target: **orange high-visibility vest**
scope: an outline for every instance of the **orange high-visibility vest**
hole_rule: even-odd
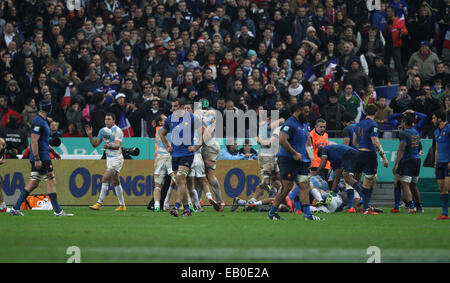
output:
[[[155,137],[155,157],[157,156],[158,148],[158,137],[157,139],[159,132],[159,131],[162,127],[163,126],[159,126],[154,129],[156,130]]]
[[[318,149],[323,146],[327,146],[330,144],[329,141],[328,135],[329,134],[325,133],[323,135],[319,135],[314,128],[310,133],[311,139],[312,139],[314,158],[312,167],[319,167],[319,166],[321,162],[321,158],[318,157]],[[330,169],[331,165],[329,161],[328,160],[324,169]]]

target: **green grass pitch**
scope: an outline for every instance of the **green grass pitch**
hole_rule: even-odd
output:
[[[87,207],[77,207],[64,207],[65,211],[76,214],[74,217],[54,217],[52,211],[25,211],[25,217],[12,216],[5,213],[0,213],[0,224],[2,235],[0,242],[0,262],[66,262],[72,254],[67,254],[67,249],[72,246],[80,248],[80,262],[242,262],[246,263],[277,262],[366,262],[372,255],[367,249],[373,245],[379,248],[381,262],[450,262],[450,222],[433,220],[440,214],[440,208],[425,208],[425,214],[408,215],[403,209],[401,214],[389,214],[389,208],[384,208],[385,212],[377,215],[348,214],[344,212],[332,214],[321,214],[327,219],[319,222],[305,221],[302,215],[287,213],[280,213],[284,221],[269,221],[265,212],[242,212],[241,208],[232,213],[229,206],[221,213],[216,212],[210,207],[205,207],[205,212],[194,214],[190,217],[173,217],[167,212],[156,213],[139,206],[129,207],[127,212],[115,212],[113,206],[103,207],[101,211],[92,211]]]

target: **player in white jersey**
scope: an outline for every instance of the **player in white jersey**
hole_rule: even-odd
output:
[[[190,194],[190,196],[195,205],[197,209],[196,211],[202,211],[202,209],[197,191],[195,188],[198,187],[205,192],[207,198],[210,203],[216,211],[222,211],[223,209],[212,197],[210,188],[209,183],[206,177],[205,165],[200,149],[194,154],[194,160],[191,167],[191,170],[188,176],[188,187]],[[182,106],[185,110],[196,115],[200,117],[202,114],[200,110],[195,113],[193,113],[193,109],[191,104],[187,103]],[[198,137],[197,130],[194,133],[194,144],[199,140]]]
[[[85,126],[86,133],[93,147],[98,147],[103,141],[106,155],[107,168],[102,178],[102,185],[100,195],[98,201],[93,205],[88,207],[94,210],[100,210],[104,199],[109,189],[108,184],[110,180],[115,190],[119,202],[119,206],[115,211],[126,211],[126,208],[123,195],[123,190],[120,181],[120,171],[124,162],[121,145],[122,147],[123,131],[115,124],[116,118],[113,113],[107,113],[105,116],[105,127],[100,130],[96,139],[92,135],[92,127],[88,125]]]
[[[218,157],[220,152],[220,146],[216,139],[215,135],[216,119],[216,110],[206,110],[209,108],[209,104],[208,100],[202,100],[202,106],[203,112],[201,116],[204,127],[203,130],[203,140],[204,142],[201,151],[202,156],[205,166],[207,179],[209,182],[220,206],[219,212],[223,211],[225,204],[222,198],[221,192],[220,185],[215,175],[216,163]]]
[[[164,124],[167,117],[163,114],[156,117],[155,120],[157,127],[156,126],[155,143],[155,151],[154,174],[155,183],[154,198],[154,211],[157,212],[161,210],[160,205],[161,194],[161,190],[164,185],[165,178],[168,174],[171,178],[171,188],[174,183],[174,174],[172,169],[172,165],[171,156],[164,146],[159,135],[159,131]],[[165,203],[168,205],[164,205],[164,210],[169,210],[170,192],[169,197],[165,199]],[[171,144],[171,133],[167,133],[166,137]]]
[[[258,129],[258,135],[255,139],[259,145],[258,162],[261,174],[261,182],[257,187],[251,199],[247,201],[238,198],[234,198],[231,210],[234,211],[240,206],[246,206],[246,210],[253,208],[259,205],[265,204],[276,196],[277,192],[281,189],[281,183],[279,179],[279,168],[277,163],[276,154],[278,153],[279,147],[278,141],[279,139],[279,134],[281,126],[284,122],[284,118],[276,119],[275,121],[271,121],[271,117],[270,112],[263,112],[259,115],[260,121]],[[268,194],[268,199],[264,200],[258,200],[264,193],[265,190]]]

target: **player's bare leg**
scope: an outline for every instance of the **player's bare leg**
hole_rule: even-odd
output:
[[[412,195],[410,187],[410,183],[405,181],[400,181],[403,195],[405,200],[405,204],[408,209],[408,213],[412,213],[415,212],[414,204],[413,202]]]
[[[185,166],[179,166],[178,170],[175,172],[176,178],[176,183],[178,188],[177,190],[175,207],[169,212],[175,217],[179,216],[179,210],[181,206],[182,203],[186,211],[187,210],[189,216],[191,214],[190,213],[187,203],[188,190],[187,187],[187,176],[190,170],[190,168]]]

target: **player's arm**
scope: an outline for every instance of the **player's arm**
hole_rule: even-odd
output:
[[[279,137],[280,137],[279,142],[280,146],[281,146],[294,157],[295,160],[301,160],[302,156],[302,155],[293,149],[289,142],[289,136],[286,132],[282,131],[281,130]]]
[[[311,174],[312,175],[317,175],[324,169],[326,165],[328,160],[328,157],[325,152],[320,158],[321,158],[321,161],[316,171],[312,171]]]
[[[193,145],[188,147],[190,152],[195,152],[201,148],[203,144],[203,132],[204,126],[202,126],[197,129],[196,130],[198,134],[199,139],[196,145]]]
[[[93,133],[92,127],[88,125],[85,126],[85,131],[88,137],[91,144],[94,148],[98,147],[102,141],[99,139],[97,139],[92,136],[92,131]]]
[[[354,146],[358,148],[358,144],[359,146],[356,133],[355,131],[353,134],[352,140],[353,139],[352,141]]]
[[[105,143],[104,148],[105,149],[117,150],[121,148],[122,144],[122,140],[119,139],[119,140],[116,139],[113,145],[112,145]]]
[[[312,139],[310,133],[308,133],[308,137],[306,143],[306,151],[310,160],[310,166],[312,166],[314,158],[314,153]]]
[[[435,143],[435,151],[434,155],[435,153],[434,159],[434,164],[435,162],[434,167],[435,168],[437,168],[438,160],[438,144],[436,140]]]
[[[344,138],[343,136],[343,144],[349,146],[350,144],[350,140],[354,137],[352,137],[350,132],[348,128],[346,128],[345,130],[344,128],[343,134]]]
[[[171,153],[173,149],[170,145],[167,139],[166,135],[168,134],[168,129],[167,131],[164,127],[159,130],[159,135],[163,144],[167,151],[167,152]]]
[[[35,162],[36,169],[40,169],[40,168],[42,165],[39,154],[39,150],[38,141],[40,137],[40,135],[35,133],[31,133],[30,141],[31,145],[31,150],[32,150]]]
[[[376,136],[371,136],[371,140],[375,148],[382,158],[384,167],[388,167],[388,163],[387,159],[385,155],[385,153],[382,147],[378,137]]]
[[[5,163],[4,156],[4,152],[6,144],[4,139],[2,138],[0,138],[0,165]]]
[[[395,175],[398,167],[398,165],[404,154],[405,149],[407,144],[406,143],[405,141],[401,141],[398,148],[397,155],[395,163],[393,170],[393,174]]]
[[[338,169],[334,171],[335,173],[334,178],[331,189],[333,192],[337,192],[337,188],[339,184],[342,174],[343,169]]]
[[[283,118],[279,118],[281,119],[278,119],[274,121],[272,121],[272,124],[271,122],[270,127],[272,130],[282,125],[285,121],[285,119]]]

